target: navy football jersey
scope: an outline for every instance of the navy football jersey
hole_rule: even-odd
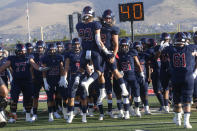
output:
[[[128,80],[133,78],[135,76],[135,72],[134,59],[133,57],[136,56],[138,56],[138,54],[136,50],[133,49],[127,53],[123,53],[119,52],[118,55],[119,56],[118,63],[120,70],[124,72],[124,77],[128,79]]]
[[[43,64],[41,64],[42,62],[43,54],[35,53],[33,55],[35,63],[40,66]],[[42,79],[42,72],[35,69],[33,69],[34,75],[36,79]]]
[[[99,49],[96,43],[95,38],[95,31],[101,29],[101,27],[102,27],[100,23],[96,21],[92,21],[94,22],[87,23],[87,24],[80,22],[76,25],[76,28],[78,33],[80,37],[81,39],[82,37],[82,43],[81,43],[83,50],[90,50],[99,51]]]
[[[11,63],[11,67],[13,71],[13,79],[16,80],[18,79],[23,80],[31,80],[32,76],[31,78],[30,66],[31,68],[30,59],[27,57],[23,57],[13,56],[9,56],[8,59]]]
[[[47,65],[45,66],[50,68],[47,72],[47,77],[60,77],[60,63],[63,62],[63,58],[62,56],[57,54],[57,55],[52,56],[48,55],[45,55],[42,60],[42,64],[43,64]]]
[[[138,57],[142,70],[145,74],[146,77],[146,69],[145,65],[146,65],[147,54],[146,54],[143,52],[139,52],[138,55]],[[139,68],[135,67],[135,71],[138,75],[140,73]]]
[[[187,45],[189,46],[180,47],[176,47],[172,46],[166,47],[163,51],[164,54],[165,52],[168,56],[170,60],[170,67],[172,78],[172,80],[185,80],[185,77],[187,77],[193,73],[193,70],[195,66],[195,57],[192,52],[194,52],[197,48],[197,46],[195,45]]]
[[[26,58],[27,56],[30,60],[31,58],[34,59],[34,54],[32,53],[28,54],[26,54]]]
[[[80,62],[81,52],[79,53],[70,52],[67,58],[69,58],[70,62],[69,68],[70,66],[70,72],[71,74],[76,73],[79,71],[80,66]]]
[[[159,46],[155,46],[157,47],[153,47],[146,50],[146,54],[148,54],[148,64],[149,62],[152,69],[153,67],[153,73],[160,73],[161,63],[160,57],[156,59],[155,56],[156,52],[159,51]]]
[[[114,26],[109,26],[108,24],[104,24],[101,29],[101,39],[103,43],[104,43],[106,48],[110,50],[113,50],[112,35],[118,35],[120,31],[118,27]]]
[[[1,72],[0,75],[2,77],[7,77],[8,73],[8,72],[9,71],[5,70]],[[8,58],[2,58],[0,61],[0,66],[1,66],[6,63],[7,59]]]

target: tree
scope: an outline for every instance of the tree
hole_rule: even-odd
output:
[[[33,40],[33,43],[36,43],[38,41],[35,37]]]
[[[119,37],[123,37],[127,36],[126,30],[122,29],[120,29]]]
[[[68,40],[66,36],[64,36],[62,41],[64,41]]]

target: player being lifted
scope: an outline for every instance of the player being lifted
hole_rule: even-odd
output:
[[[101,18],[100,19],[102,25],[101,32],[101,38],[103,43],[108,51],[109,52],[102,51],[101,55],[105,63],[105,72],[106,86],[108,98],[108,111],[110,116],[113,117],[112,112],[112,84],[110,80],[112,75],[114,76],[122,90],[123,90],[122,93],[123,96],[127,96],[128,94],[128,92],[125,87],[126,87],[124,82],[123,77],[119,72],[117,68],[117,65],[115,57],[116,57],[118,50],[119,45],[118,42],[119,27],[115,26],[115,21],[113,12],[109,9],[108,9],[104,11]],[[103,116],[102,101],[105,96],[98,98],[98,104],[100,112],[100,118],[98,119],[102,120],[103,118]],[[103,93],[105,89],[101,89],[102,91]]]

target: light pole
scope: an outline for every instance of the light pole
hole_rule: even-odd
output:
[[[30,43],[31,40],[30,27],[29,13],[29,0],[27,0],[27,7],[26,11],[27,15],[27,23],[28,35],[28,39]]]

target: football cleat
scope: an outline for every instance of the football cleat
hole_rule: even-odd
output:
[[[102,121],[104,117],[104,114],[100,114],[99,119],[98,120]]]
[[[54,115],[56,119],[60,119],[62,117],[56,112],[54,112]]]
[[[33,122],[37,120],[37,115],[33,115],[32,119],[32,123]]]
[[[67,123],[72,123],[73,117],[74,119],[73,111],[71,111],[67,121]]]
[[[139,107],[136,107],[134,111],[135,111],[135,115],[138,117],[141,117],[141,114],[139,110]]]
[[[87,114],[91,117],[95,116],[94,115],[94,112],[93,114],[94,109],[93,108],[89,108],[89,113]]]
[[[113,111],[109,112],[108,111],[108,115],[112,118],[115,118],[112,112]]]
[[[119,110],[119,114],[118,117],[120,118],[124,118],[124,115],[123,110]]]
[[[82,116],[82,121],[83,123],[87,123],[86,115],[85,112]]]
[[[0,113],[0,126],[1,128],[5,126],[7,123],[5,114],[2,110]]]
[[[175,113],[175,115],[173,119],[173,121],[177,126],[181,126],[181,115],[182,117],[181,113]]]
[[[8,122],[9,123],[16,123],[16,119],[12,118],[10,118]]]
[[[165,106],[164,109],[164,111],[167,115],[169,112],[169,106]]]
[[[52,122],[54,121],[53,113],[49,113],[49,120],[47,121]]]
[[[30,113],[26,113],[26,122],[32,122],[32,120],[30,116]]]
[[[149,106],[145,106],[144,109],[145,110],[144,114],[147,115],[151,115],[151,110],[150,112]]]
[[[68,119],[67,108],[63,108],[62,112],[64,116],[64,119],[67,120]]]
[[[131,116],[135,116],[135,112],[132,105],[131,107],[130,105],[129,110],[129,112]]]
[[[130,119],[130,116],[129,111],[125,111],[124,115],[124,119],[127,119],[125,120]]]
[[[189,121],[190,117],[190,113],[185,113],[184,116],[184,128],[191,129],[192,127]]]

